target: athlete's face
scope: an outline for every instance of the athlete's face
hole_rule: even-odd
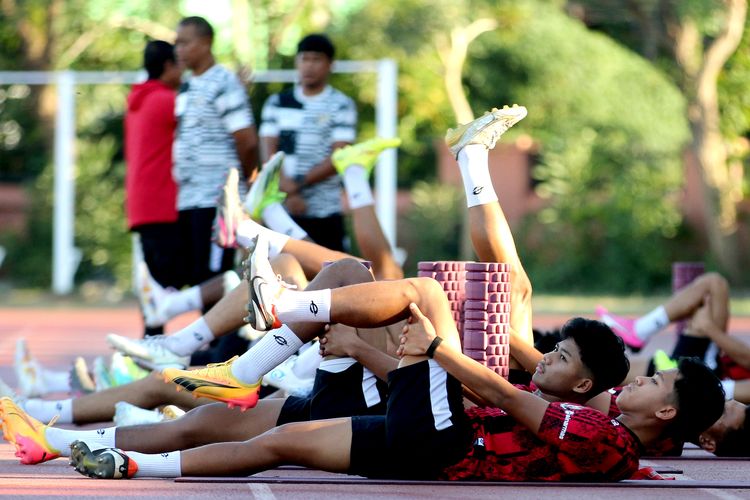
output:
[[[543,392],[569,401],[579,398],[590,389],[591,377],[589,370],[582,364],[579,348],[573,339],[565,339],[558,343],[553,351],[544,355],[542,360],[538,364],[532,378],[535,385]]]
[[[639,376],[631,383],[624,387],[617,399],[617,404],[622,412],[637,412],[641,411],[651,414],[655,414],[661,410],[669,407],[676,409],[673,401],[674,383],[680,372],[676,369],[656,372],[652,377]]]
[[[746,405],[734,400],[725,401],[725,406],[724,411],[720,419],[704,432],[700,434],[698,444],[704,449],[710,452],[714,452],[719,444],[723,441],[727,433],[744,427],[746,415]]]
[[[331,70],[332,62],[325,53],[318,52],[307,51],[298,53],[295,62],[300,82],[303,87],[310,88],[317,88],[326,84]]]
[[[199,35],[195,26],[189,24],[187,25],[179,25],[177,29],[177,37],[175,43],[175,52],[178,63],[192,70],[201,65],[205,60],[211,56],[211,38]]]

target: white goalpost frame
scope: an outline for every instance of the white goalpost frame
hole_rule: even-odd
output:
[[[59,295],[69,294],[73,291],[74,276],[81,258],[81,252],[74,244],[75,202],[75,141],[76,133],[75,86],[79,84],[132,84],[143,80],[143,72],[93,72],[64,70],[53,72],[0,71],[0,85],[22,84],[31,85],[42,85],[53,84],[57,86],[57,106],[54,145],[54,193],[52,291]],[[388,138],[397,136],[397,64],[392,58],[373,61],[335,61],[333,73],[375,73],[377,77],[377,90],[375,108],[376,135]],[[393,249],[396,244],[396,208],[397,154],[395,149],[389,149],[380,155],[376,166],[375,183],[376,212],[384,233]],[[253,82],[264,83],[278,82],[289,83],[296,81],[296,70],[270,70],[253,73]]]

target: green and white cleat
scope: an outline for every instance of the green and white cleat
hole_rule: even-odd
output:
[[[505,106],[501,109],[494,108],[475,120],[447,131],[445,139],[446,143],[456,158],[460,150],[470,144],[482,144],[488,149],[493,149],[497,141],[507,130],[527,116],[527,111],[525,107],[514,104],[512,107]]]
[[[401,138],[395,138],[385,139],[377,137],[366,141],[340,148],[333,152],[331,159],[333,164],[339,175],[343,175],[348,167],[355,165],[362,166],[369,175],[374,167],[375,162],[380,153],[386,149],[398,147],[401,143]]]
[[[243,205],[246,212],[255,220],[260,221],[262,214],[264,208],[274,203],[283,203],[287,195],[279,190],[279,182],[281,169],[283,162],[285,156],[283,152],[277,152],[263,165],[256,179],[250,188],[245,198]]]

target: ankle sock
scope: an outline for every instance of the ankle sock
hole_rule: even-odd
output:
[[[280,203],[272,203],[263,209],[261,216],[267,227],[271,230],[294,239],[301,240],[308,237],[307,232],[298,225]],[[269,256],[272,257],[281,252],[283,245],[278,248],[269,248]],[[271,247],[275,246],[273,241],[269,241]],[[287,242],[284,239],[284,244]]]
[[[663,306],[659,306],[647,314],[635,320],[634,327],[636,335],[644,342],[667,326],[670,322],[669,318],[664,307]]]
[[[370,186],[367,172],[361,165],[350,165],[345,171],[343,177],[343,182],[349,207],[352,210],[366,206],[374,205],[374,200]]]
[[[70,456],[70,444],[77,440],[84,441],[92,451],[97,449],[115,446],[115,439],[116,427],[110,427],[93,430],[74,430],[62,429],[54,427],[48,427],[45,431],[45,437],[48,443],[54,448],[59,451],[62,456]]]
[[[255,384],[267,373],[297,352],[303,343],[286,324],[280,328],[269,332],[232,364],[231,369],[233,375],[242,382],[248,384]]]
[[[209,343],[215,338],[204,318],[200,317],[199,319],[172,335],[165,337],[164,341],[167,348],[171,351],[180,356],[187,356],[192,354],[203,346]]]
[[[462,177],[468,207],[471,207],[498,201],[497,195],[491,180],[488,163],[488,156],[489,152],[485,146],[480,144],[469,144],[460,150],[457,158],[460,172]]]

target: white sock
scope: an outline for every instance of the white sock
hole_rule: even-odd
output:
[[[374,201],[371,188],[369,183],[368,174],[362,165],[351,165],[345,169],[343,177],[343,182],[349,206],[352,210],[366,206],[374,205]]]
[[[498,201],[498,199],[492,183],[489,171],[488,156],[489,152],[485,146],[480,144],[469,144],[460,150],[457,159],[466,194],[467,206],[471,207]]]
[[[223,275],[223,286],[224,294],[226,295],[240,285],[241,279],[239,275],[234,271],[225,271]]]
[[[269,258],[276,257],[283,249],[290,237],[286,235],[269,229],[257,223],[251,219],[246,219],[239,224],[237,230],[237,240],[240,245],[247,248],[252,245],[253,240],[261,231],[265,236],[269,244]]]
[[[187,356],[192,354],[199,349],[213,340],[214,336],[202,315],[199,319],[172,335],[168,336],[164,339],[165,345],[171,351],[180,356]]]
[[[66,399],[57,401],[36,399],[29,399],[21,404],[23,410],[31,416],[44,423],[49,423],[55,416],[59,416],[57,422],[65,424],[73,423],[72,414],[72,405],[73,399]]]
[[[302,379],[313,378],[323,359],[319,352],[318,344],[314,343],[306,349],[302,350],[301,354],[298,356],[292,368],[292,372],[298,377]]]
[[[282,322],[287,323],[298,321],[320,322],[325,323],[330,322],[331,295],[331,289],[324,289],[322,290],[304,291],[298,292],[290,290],[286,290],[281,294],[276,303],[276,311],[279,318]]]
[[[724,389],[725,393],[725,400],[730,400],[734,398],[734,394],[736,382],[735,380],[722,380],[721,383]]]
[[[646,341],[652,336],[667,326],[670,322],[669,318],[665,309],[663,306],[659,306],[652,311],[636,320],[634,324],[635,333],[641,340]]]
[[[62,371],[46,369],[42,367],[41,370],[41,374],[43,382],[48,392],[69,392],[71,388],[70,385],[70,373],[67,371]]]
[[[261,377],[297,352],[303,343],[288,326],[284,325],[280,328],[269,332],[232,364],[231,370],[233,375],[244,383],[253,384],[259,381]]]
[[[70,456],[70,444],[77,440],[84,441],[92,451],[97,449],[115,446],[115,435],[116,427],[110,427],[93,430],[74,430],[62,429],[55,427],[48,427],[45,431],[45,437],[50,445],[54,448],[59,451],[62,456]]]
[[[129,451],[123,452],[138,465],[138,469],[133,477],[147,477],[168,478],[179,477],[181,474],[181,456],[179,451],[157,454],[147,454]]]
[[[200,286],[196,285],[184,290],[165,294],[163,298],[164,302],[163,308],[166,315],[166,319],[170,319],[186,312],[200,310],[203,306],[200,289]]]
[[[272,203],[263,209],[262,214],[263,221],[269,229],[278,233],[289,236],[294,239],[301,240],[307,238],[308,234],[296,223],[280,203]],[[282,250],[278,249],[278,254]],[[270,252],[275,251],[271,248]]]

